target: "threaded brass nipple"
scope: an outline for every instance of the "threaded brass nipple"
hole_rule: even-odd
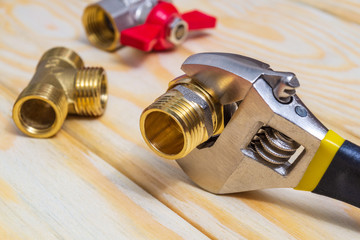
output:
[[[207,140],[217,131],[221,128],[222,121],[219,121],[218,115],[222,115],[222,109],[218,107],[207,93],[198,86],[192,83],[188,83],[184,84],[180,83],[172,86],[166,93],[161,96],[152,104],[143,111],[140,120],[140,126],[143,137],[148,146],[157,154],[162,157],[169,159],[178,159],[184,157],[199,145]]]
[[[102,115],[105,109],[107,101],[107,83],[106,76],[105,72],[103,68],[85,68],[78,71],[75,78],[75,110],[77,114],[87,116],[98,116]]]

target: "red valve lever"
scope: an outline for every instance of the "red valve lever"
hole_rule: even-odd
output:
[[[187,35],[188,30],[197,30],[207,28],[214,28],[216,23],[216,18],[205,14],[199,11],[193,11],[185,13],[181,15],[172,3],[160,1],[152,10],[146,20],[145,24],[124,30],[121,33],[121,44],[134,47],[144,51],[159,50],[163,50],[170,49],[181,42]]]
[[[208,15],[196,10],[195,10],[193,11],[192,11],[182,14],[182,19],[183,19],[188,23],[190,32],[191,31],[194,30],[198,30],[208,28],[214,28],[216,24],[216,18]]]
[[[131,28],[127,29],[121,32],[121,44],[134,47],[144,51],[151,51],[154,47],[158,40],[158,36],[160,35],[161,31],[161,26],[157,25],[149,24],[144,24]]]

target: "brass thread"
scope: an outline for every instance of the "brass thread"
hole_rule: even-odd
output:
[[[83,68],[83,63],[80,57],[74,52],[69,49],[60,47],[51,49],[44,54],[39,62],[34,76],[27,87],[21,93],[15,103],[13,109],[13,119],[17,127],[25,134],[32,137],[45,138],[55,135],[61,128],[68,113],[89,116],[99,116],[103,113],[106,106],[107,98],[107,82],[105,72],[102,68]]]
[[[13,107],[13,119],[20,130],[31,137],[42,137],[44,138],[52,136],[54,132],[56,132],[60,130],[68,112],[68,105],[65,93],[52,85],[47,83],[43,84],[38,84],[30,85],[23,91]]]
[[[171,89],[161,96],[152,104],[143,111],[140,120],[140,124],[141,132],[148,146],[157,154],[162,157],[169,159],[178,159],[184,157],[199,145],[207,140],[210,136],[205,125],[206,117],[203,110],[200,105],[188,99],[181,93],[175,89]],[[196,94],[208,102],[209,106],[213,106],[213,104],[208,97],[203,95],[203,91],[197,91],[198,87],[190,89]],[[213,120],[218,118],[215,115],[219,114],[215,108],[211,108],[212,114],[210,121],[216,124]],[[218,129],[218,126],[214,125],[213,130]]]
[[[105,72],[103,68],[85,68],[78,71],[75,78],[75,110],[79,115],[90,116],[98,116],[102,115],[105,109],[107,101],[107,80]]]
[[[94,4],[85,8],[82,18],[82,22],[86,32],[88,40],[90,41],[90,43],[99,48],[108,51],[113,51],[120,47],[120,34],[113,19],[111,15],[106,12],[102,7],[96,4]]]

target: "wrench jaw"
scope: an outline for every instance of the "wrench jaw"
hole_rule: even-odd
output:
[[[191,146],[186,153],[166,157],[170,159],[175,159],[187,175],[198,185],[208,191],[219,194],[223,194],[268,188],[291,187],[297,186],[320,145],[321,141],[328,131],[312,114],[295,94],[295,89],[300,85],[294,73],[273,71],[268,64],[250,58],[232,54],[218,53],[204,53],[191,56],[181,66],[186,75],[171,82],[167,93],[158,99],[143,112],[140,123],[142,133],[149,146],[153,148],[163,142],[163,139],[152,138],[148,133],[154,132],[154,126],[146,125],[149,111],[154,111],[155,105],[172,115],[174,119],[183,119],[187,125],[178,124],[186,142],[194,142],[196,138],[201,140]],[[219,129],[205,126],[215,126],[217,116],[222,120]],[[229,121],[224,118],[230,114],[226,110],[228,106],[235,106],[231,112]],[[166,96],[175,90],[179,97],[171,98]],[[193,134],[191,138],[187,137],[187,133],[198,133],[203,132],[202,137]],[[198,89],[198,96],[193,96],[192,89]],[[212,109],[210,114],[206,114],[206,109]],[[153,136],[158,136],[162,131],[157,131]],[[211,129],[206,136],[205,128]],[[206,102],[196,100],[199,96]],[[178,79],[189,79],[185,83]],[[219,105],[224,111],[216,110]],[[175,107],[176,111],[167,111]]]
[[[325,136],[327,130],[307,109],[307,117],[298,116],[294,109],[299,106],[305,107],[296,95],[292,96],[292,102],[288,104],[282,104],[274,98],[272,89],[265,80],[259,79],[252,87],[223,131],[212,147],[194,150],[187,156],[177,161],[186,174],[198,185],[208,191],[218,194],[224,194],[270,188],[295,187],[299,182],[320,144],[321,139]],[[276,130],[300,145],[292,158],[281,163],[274,164],[262,158],[252,146],[254,139],[264,127]]]

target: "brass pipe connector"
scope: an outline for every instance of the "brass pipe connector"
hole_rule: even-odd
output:
[[[121,32],[126,29],[131,28],[144,23],[149,13],[158,2],[157,0],[101,0],[86,7],[84,10],[82,18],[82,23],[85,29],[87,37],[90,43],[100,49],[111,52],[116,50],[122,46],[120,39]]]
[[[197,184],[208,191],[221,194],[276,187],[294,187],[298,185],[321,143],[327,133],[327,129],[316,119],[296,95],[296,89],[299,85],[296,75],[292,73],[272,70],[268,64],[243,56],[225,53],[201,53],[190,56],[181,67],[186,75],[177,79],[171,83],[167,92],[161,96],[142,113],[140,120],[140,126],[143,137],[150,148],[159,156],[169,159],[175,159],[188,176]]]
[[[73,114],[96,117],[102,115],[106,106],[107,100],[107,78],[104,69],[99,67],[91,68],[85,68],[82,59],[73,51],[69,49],[61,47],[57,47],[49,50],[42,56],[37,66],[35,74],[27,87],[21,93],[17,99],[13,107],[13,119],[17,127],[25,134],[32,137],[41,138],[46,138],[55,135],[61,128],[68,113]]]
[[[114,21],[114,17],[105,8],[101,6],[100,2],[91,5],[87,7],[84,11],[82,18],[82,22],[86,31],[87,37],[91,44],[101,49],[108,51],[113,51],[120,47],[120,34],[118,30]],[[112,2],[110,1],[102,1],[102,3]],[[117,4],[121,4],[120,0]]]
[[[186,75],[171,82],[168,91],[145,109],[140,119],[141,132],[146,142],[155,153],[169,159],[175,159],[184,172],[198,185],[207,191],[218,194],[224,194],[264,189],[289,187],[312,192],[340,200],[360,208],[360,147],[342,138],[334,132],[326,128],[310,111],[296,94],[296,90],[300,85],[296,75],[290,72],[275,71],[266,63],[244,56],[227,53],[201,53],[190,56],[181,67]]]
[[[224,120],[223,107],[200,85],[188,77],[184,76],[171,82],[166,93],[161,96],[152,104],[143,111],[140,120],[140,124],[141,132],[148,146],[157,154],[162,157],[169,159],[178,159],[187,155],[200,144],[205,142],[212,136],[220,133],[224,127]]]

